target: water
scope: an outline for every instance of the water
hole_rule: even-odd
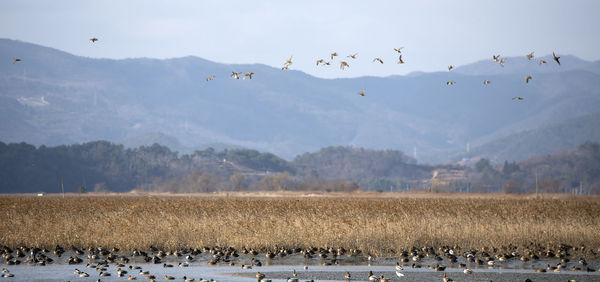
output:
[[[86,263],[75,265],[66,264],[67,255],[60,258],[52,257],[56,262],[43,266],[35,266],[24,264],[12,266],[2,266],[15,276],[11,278],[0,278],[0,281],[95,281],[99,279],[103,281],[124,281],[129,274],[142,281],[148,281],[136,270],[127,269],[129,265],[139,266],[157,277],[156,281],[165,281],[164,275],[174,276],[177,281],[183,281],[183,277],[194,278],[196,282],[201,278],[222,281],[256,281],[255,274],[259,271],[265,274],[267,279],[274,281],[284,281],[288,277],[292,277],[292,270],[297,270],[299,281],[345,281],[344,275],[347,270],[352,276],[351,281],[368,281],[367,274],[370,269],[378,278],[382,275],[392,281],[442,281],[442,273],[425,267],[428,265],[443,264],[447,267],[445,271],[448,276],[456,281],[524,281],[528,279],[535,281],[567,281],[572,279],[578,281],[600,281],[600,272],[570,271],[571,267],[580,265],[575,261],[567,263],[567,269],[557,273],[551,271],[544,273],[536,273],[535,268],[545,268],[547,264],[555,265],[560,261],[551,259],[524,263],[514,259],[494,267],[484,266],[466,265],[473,270],[473,274],[464,274],[457,264],[440,263],[432,259],[426,259],[421,262],[422,268],[415,268],[405,265],[402,272],[405,276],[401,278],[396,276],[395,269],[395,260],[391,258],[383,259],[377,259],[370,264],[364,257],[347,257],[339,258],[340,265],[323,266],[324,259],[316,258],[307,260],[300,255],[292,255],[284,258],[266,259],[262,256],[257,256],[265,266],[259,267],[255,266],[251,269],[242,269],[241,264],[249,264],[251,256],[243,255],[234,259],[235,265],[206,265],[211,255],[203,254],[191,261],[189,267],[177,267],[178,262],[184,262],[185,258],[168,257],[164,262],[175,265],[171,268],[165,268],[162,264],[152,264],[146,263],[139,257],[132,260],[122,268],[129,272],[123,277],[117,277],[117,267],[111,263],[106,272],[110,273],[111,277],[100,277],[99,272],[92,268],[86,268]],[[91,276],[83,279],[74,273],[75,268],[87,273]],[[588,266],[597,269],[600,262],[596,260],[588,260]],[[303,266],[309,266],[306,271]]]

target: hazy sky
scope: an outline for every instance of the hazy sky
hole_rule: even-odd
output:
[[[222,63],[261,63],[280,68],[288,57],[294,56],[292,68],[320,77],[351,77],[365,75],[385,76],[420,71],[445,70],[450,63],[457,66],[488,58],[495,54],[506,56],[520,56],[533,51],[539,56],[550,54],[554,51],[561,55],[570,54],[588,60],[600,60],[600,1],[555,1],[543,0],[491,1],[478,0],[468,1],[280,1],[153,1],[149,0],[129,1],[61,1],[1,0],[0,5],[0,37],[35,43],[59,49],[81,56],[111,58],[149,57],[160,58],[195,56]],[[330,67],[315,66],[316,59],[325,58],[334,51],[341,55]],[[392,48],[403,47],[404,66],[396,64],[397,56]],[[339,69],[340,58],[348,61],[350,68],[344,72]],[[359,59],[353,60],[344,57],[357,51]],[[382,57],[384,65],[371,62],[374,57]],[[89,37],[96,37],[101,40],[92,46]]]

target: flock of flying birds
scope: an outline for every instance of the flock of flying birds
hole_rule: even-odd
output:
[[[245,73],[232,71],[230,77],[234,79],[240,79],[241,76],[244,81],[247,78],[251,80],[255,72],[247,72]],[[334,52],[329,55],[330,61],[325,61],[325,59],[320,59],[316,60],[316,66],[320,65],[327,66],[331,65],[334,58],[338,56],[338,52]],[[492,61],[499,63],[500,67],[504,67],[505,59],[500,57],[500,55],[492,55]],[[398,53],[399,57],[398,58],[397,64],[404,64],[402,57],[402,50],[404,47],[394,48],[394,51]],[[292,63],[293,55],[283,63],[282,70],[288,70]],[[341,60],[339,63],[340,69],[343,70],[350,67],[347,61]],[[559,66],[560,64],[559,57],[553,52],[553,59]],[[524,55],[528,60],[532,60],[534,57],[534,52]],[[354,53],[345,57],[352,59],[357,59],[358,53]],[[373,62],[384,63],[382,59],[376,56],[372,61]],[[216,75],[211,75],[205,79],[207,82],[215,79]],[[359,96],[366,96],[365,92],[366,88],[363,88],[361,92],[358,93]],[[528,83],[532,78],[531,74],[525,77],[525,82]],[[97,42],[99,38],[93,37],[88,39],[93,43]],[[546,60],[540,59],[538,62],[539,65],[547,64]],[[516,95],[512,100],[523,100],[524,98]],[[21,58],[13,58],[13,64],[21,61]],[[446,85],[454,85],[456,81],[447,81]],[[448,65],[448,72],[455,68],[453,65]],[[488,80],[484,80],[482,84],[487,85],[492,82]]]

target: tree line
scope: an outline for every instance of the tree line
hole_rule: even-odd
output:
[[[486,159],[481,159],[472,167],[456,165],[421,165],[400,151],[392,150],[372,150],[361,148],[336,146],[324,148],[316,152],[299,155],[290,162],[275,155],[247,149],[227,149],[219,151],[209,148],[182,155],[158,144],[129,148],[105,141],[93,141],[88,143],[50,147],[42,146],[37,147],[24,143],[0,143],[0,193],[71,192],[124,192],[134,190],[184,193],[226,191],[263,190],[352,191],[359,189],[381,191],[484,192],[529,193],[537,191],[543,193],[585,193],[600,194],[600,143],[589,142],[575,148],[553,155],[538,157],[519,162],[505,162],[496,166]]]

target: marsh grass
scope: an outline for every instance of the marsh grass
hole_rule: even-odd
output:
[[[336,247],[355,248],[374,254],[386,254],[391,249],[405,249],[415,246],[457,245],[466,248],[502,247],[511,244],[516,246],[534,243],[545,245],[567,244],[574,246],[584,245],[589,249],[598,249],[600,245],[600,199],[570,198],[540,199],[496,196],[439,196],[432,194],[405,196],[372,197],[368,195],[360,197],[339,195],[335,196],[311,197],[297,195],[248,197],[228,194],[228,197],[180,196],[74,196],[63,197],[0,196],[0,244],[14,247],[22,245],[52,248],[56,245],[86,247],[93,246],[118,247],[125,250],[144,249],[151,245],[161,248],[172,249],[182,247],[225,246],[254,248],[262,251],[285,247]]]

